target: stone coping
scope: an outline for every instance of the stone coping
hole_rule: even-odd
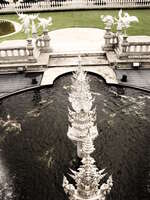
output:
[[[150,36],[142,35],[138,36],[128,36],[128,42],[150,42]]]

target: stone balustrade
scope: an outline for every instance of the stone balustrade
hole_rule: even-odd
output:
[[[0,63],[4,64],[9,63],[26,62],[36,62],[36,58],[35,60],[33,53],[33,49],[32,45],[28,44],[26,48],[26,46],[12,47],[0,47]]]
[[[26,47],[12,47],[14,48],[8,47],[1,47],[0,50],[0,60],[3,59],[8,59],[14,57],[14,58],[19,57],[19,58],[22,57],[27,57],[27,51]]]
[[[103,8],[101,9],[116,8],[149,8],[150,4],[150,0],[125,0],[127,1],[119,0],[53,0],[49,1],[42,1],[31,3],[18,3],[0,4],[0,13],[12,12],[16,12],[16,10],[20,12],[24,12],[41,11],[56,10],[83,9],[94,9],[99,8],[97,9]]]
[[[126,52],[129,53],[136,53],[145,54],[149,55],[150,53],[150,42],[131,42],[125,45],[126,47]]]
[[[46,31],[43,31],[43,35],[36,40],[36,46],[40,51],[42,53],[46,53],[51,52],[50,45],[50,38],[48,34],[48,30],[44,30]]]
[[[116,49],[116,51],[120,59],[137,59],[141,58],[146,59],[146,58],[150,59],[150,42],[129,42],[127,41],[127,37],[124,37],[121,44],[120,43]]]

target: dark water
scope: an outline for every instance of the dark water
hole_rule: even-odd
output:
[[[6,35],[15,31],[15,28],[13,24],[7,21],[2,22],[1,20],[0,23],[0,36]]]
[[[21,132],[7,130],[7,126],[1,125],[0,132],[0,140],[1,158],[7,171],[7,175],[13,184],[12,185],[13,194],[10,196],[15,200],[66,200],[67,198],[64,193],[62,186],[63,175],[67,173],[69,168],[77,168],[79,164],[76,154],[76,148],[67,137],[68,119],[68,111],[67,107],[69,103],[67,94],[69,86],[71,82],[69,75],[57,80],[53,87],[29,92],[11,97],[5,100],[0,107],[0,116],[4,123],[6,121],[8,113],[14,121],[21,123],[22,128]],[[115,87],[109,87],[100,79],[89,74],[91,89],[95,98],[95,102],[97,109],[97,124],[99,132],[99,136],[95,142],[96,150],[93,155],[95,159],[98,168],[106,168],[107,172],[113,175],[114,185],[110,195],[108,197],[109,200],[146,200],[150,199],[150,116],[150,94],[131,89],[125,89],[125,94],[121,96],[117,95]]]

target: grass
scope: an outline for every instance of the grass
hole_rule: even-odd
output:
[[[57,29],[75,27],[82,27],[97,28],[104,29],[104,25],[100,19],[101,14],[102,15],[110,15],[117,16],[118,12],[118,10],[91,10],[87,11],[73,11],[53,12],[44,12],[40,13],[40,17],[46,17],[51,16],[53,19],[53,25],[49,27],[49,31],[55,30]],[[134,10],[127,10],[127,11],[130,15],[134,15],[138,17],[139,21],[139,23],[135,23],[127,30],[128,35],[150,35],[150,9],[136,9]],[[25,35],[23,31],[18,33],[11,36],[0,39],[0,42],[5,40],[12,39],[24,39]],[[19,22],[18,18],[16,14],[12,14],[8,15],[0,15],[0,19],[6,19],[13,20]],[[39,30],[39,35],[41,34],[41,30]]]

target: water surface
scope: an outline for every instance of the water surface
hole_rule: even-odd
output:
[[[68,75],[57,80],[53,87],[28,92],[13,96],[4,100],[0,107],[0,146],[2,157],[5,162],[5,166],[9,171],[9,176],[13,184],[13,191],[12,200],[66,200],[67,198],[63,190],[62,185],[63,175],[68,173],[70,168],[76,169],[79,165],[79,160],[76,154],[76,148],[67,137],[68,121],[68,94],[72,76]],[[124,89],[124,95],[118,95],[116,87],[108,86],[99,78],[89,74],[91,90],[95,98],[95,104],[97,111],[97,123],[99,135],[95,142],[96,150],[93,155],[95,159],[98,168],[106,168],[108,174],[113,174],[114,185],[108,199],[115,200],[146,200],[150,199],[150,189],[149,185],[150,179],[149,175],[150,167],[150,138],[149,134],[150,126],[150,94],[131,89]],[[12,123],[21,123],[21,131],[12,125]],[[10,115],[10,119],[8,121],[8,115]],[[11,123],[4,124],[9,121]]]
[[[0,19],[0,36],[6,35],[14,32],[15,30],[15,29],[14,25],[10,22],[6,21],[1,21]]]

